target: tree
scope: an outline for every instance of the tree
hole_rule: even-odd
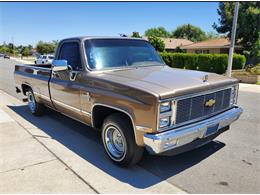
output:
[[[15,54],[15,45],[13,43],[9,43],[7,46],[8,50],[8,53]]]
[[[14,49],[14,45],[11,43],[10,43],[6,46],[11,50],[13,50]]]
[[[252,49],[252,51],[250,53],[252,57],[252,63],[255,64],[259,64],[260,62],[260,32],[258,32],[258,38]]]
[[[206,39],[210,39],[222,37],[220,35],[212,31],[209,32],[207,32],[206,35]]]
[[[24,47],[22,50],[21,54],[24,56],[28,57],[30,54],[30,52],[29,47]]]
[[[0,46],[0,53],[2,53],[6,54],[11,53],[9,48],[5,45],[1,45],[3,46]]]
[[[194,42],[202,41],[206,39],[206,35],[204,31],[203,31],[198,27],[194,26],[190,24],[184,24],[184,25],[177,27],[177,29],[172,32],[172,37],[179,38],[184,38],[190,40]]]
[[[37,52],[41,54],[45,54],[54,53],[55,51],[55,45],[54,43],[50,43],[41,41],[39,41],[36,46],[36,48]]]
[[[150,37],[148,36],[163,37],[170,37],[170,33],[163,27],[154,27],[156,28],[151,28],[146,30],[145,32],[145,36]]]
[[[27,46],[29,50],[33,49],[33,46],[29,44],[28,46]]]
[[[149,35],[148,40],[151,44],[156,50],[156,51],[161,52],[163,52],[165,48],[165,44],[164,44],[163,40],[162,40],[158,37],[154,36],[150,36]]]
[[[20,45],[16,47],[16,50],[19,52],[17,53],[22,53],[22,51],[24,48],[24,46],[22,45]]]
[[[133,32],[131,36],[132,37],[138,38],[142,38],[139,33],[140,32]]]
[[[6,42],[4,42],[3,45],[0,45],[0,53],[9,54],[15,54],[15,51],[16,47],[11,43],[6,44]]]
[[[260,2],[240,2],[238,18],[237,30],[236,35],[236,41],[239,40],[239,43],[243,46],[245,50],[251,51],[253,48],[258,39],[258,33],[260,30]],[[226,33],[229,38],[231,37],[233,17],[234,13],[235,2],[220,2],[219,7],[217,11],[220,17],[218,21],[219,25],[215,23],[214,22],[213,27],[217,32],[222,33]]]
[[[51,42],[55,45],[55,49],[56,49],[59,43],[59,40],[54,40]]]

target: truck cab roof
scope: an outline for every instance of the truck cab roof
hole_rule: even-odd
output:
[[[128,37],[112,36],[80,36],[76,37],[73,37],[62,39],[61,42],[65,41],[76,40],[82,41],[90,39],[121,39],[126,40],[124,39],[131,40],[138,40],[147,41],[144,39],[140,38]]]

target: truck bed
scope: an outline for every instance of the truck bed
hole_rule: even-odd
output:
[[[50,64],[23,64],[26,66],[30,66],[44,68],[49,68],[50,70],[51,66]]]
[[[27,86],[31,87],[34,92],[42,101],[47,102],[45,101],[50,102],[51,100],[50,101],[49,87],[48,87],[51,74],[52,70],[51,69],[51,65],[35,65],[24,64],[20,65],[15,65],[14,75],[16,86],[17,88],[23,92],[23,86]],[[27,94],[22,94],[25,95]]]

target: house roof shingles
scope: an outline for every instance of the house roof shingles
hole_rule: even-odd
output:
[[[229,48],[230,46],[230,40],[226,38],[214,38],[216,39],[211,39],[199,42],[184,46],[181,47],[181,49],[193,49],[210,48]],[[241,46],[239,45],[235,45],[236,48],[241,48]]]
[[[188,45],[193,44],[193,42],[189,40],[185,39],[170,38],[166,38],[160,37],[161,41],[162,39],[165,45],[165,49],[177,49],[175,48],[180,47]],[[148,37],[143,37],[143,39],[148,40]]]
[[[189,40],[185,39],[168,38],[162,38],[165,44],[165,49],[176,49],[178,47],[186,46],[192,44],[193,44],[193,42]]]

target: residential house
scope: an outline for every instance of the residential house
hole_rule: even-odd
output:
[[[183,46],[180,48],[186,50],[187,53],[210,54],[220,54],[222,53],[227,54],[229,53],[230,41],[228,38],[213,38],[215,39],[211,39],[199,42],[194,43],[189,45]],[[242,46],[238,45],[235,45],[234,51],[237,53],[242,53]]]

